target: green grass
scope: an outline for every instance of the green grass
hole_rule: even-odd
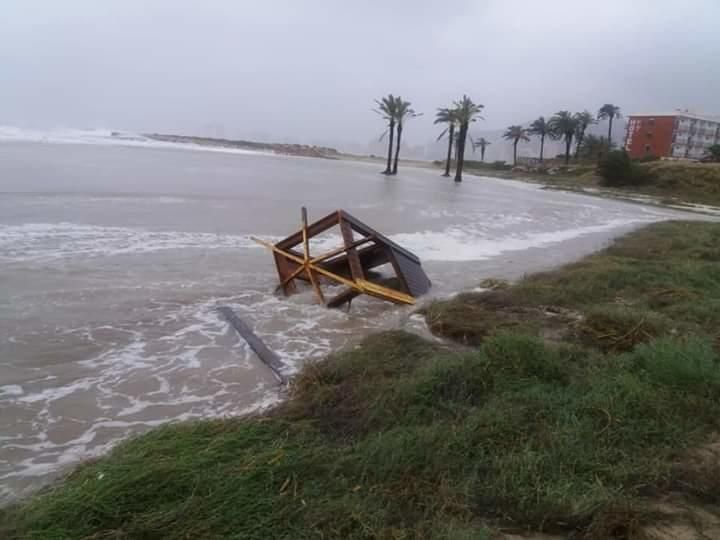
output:
[[[612,193],[622,196],[643,195],[654,197],[663,204],[677,204],[681,202],[720,206],[720,163],[703,163],[684,161],[658,161],[636,163],[639,170],[645,173],[648,180],[638,185],[618,186],[612,187]],[[555,174],[543,174],[520,170],[516,171],[494,167],[492,163],[471,162],[466,162],[466,169],[468,173],[511,179],[536,181],[555,187],[566,189],[604,188],[596,171],[596,164],[584,162],[576,163],[572,162],[567,170],[561,166]]]
[[[533,276],[500,292],[462,295],[425,311],[434,328],[472,346],[437,345],[405,332],[387,332],[368,337],[362,345],[306,367],[296,380],[289,401],[262,417],[177,424],[157,429],[118,446],[110,455],[80,467],[61,483],[15,506],[0,511],[0,537],[14,539],[114,538],[183,538],[302,539],[307,538],[488,539],[498,527],[525,528],[598,538],[641,538],[640,524],[651,518],[642,501],[673,489],[709,504],[718,504],[716,475],[682,460],[687,450],[702,444],[720,427],[720,360],[714,335],[720,315],[719,224],[659,224],[631,235],[604,252],[554,272]],[[582,335],[581,328],[616,327],[619,345]],[[494,323],[472,326],[471,319],[495,313]],[[638,339],[624,337],[627,327],[641,335]]]

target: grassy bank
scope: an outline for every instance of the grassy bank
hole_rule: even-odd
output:
[[[469,173],[503,178],[537,182],[550,186],[571,189],[584,190],[589,188],[593,190],[604,190],[608,195],[625,196],[643,195],[655,198],[659,203],[676,204],[680,202],[716,206],[720,206],[720,163],[702,163],[679,161],[653,161],[637,164],[639,169],[645,172],[647,181],[641,185],[607,188],[603,186],[594,164],[573,164],[568,168],[557,168],[554,174],[540,174],[527,170],[513,170],[500,164],[469,162],[466,168]]]
[[[14,507],[0,510],[0,538],[286,538],[491,539],[501,531],[539,530],[574,538],[647,538],[648,526],[660,522],[713,536],[720,495],[720,454],[711,445],[720,427],[720,224],[665,223],[631,234],[605,251],[555,271],[530,277],[512,286],[457,297],[429,305],[424,312],[432,330],[453,340],[443,346],[400,331],[371,336],[361,345],[303,369],[286,404],[261,417],[180,424],[161,428],[118,446],[109,456],[82,466],[60,484]]]

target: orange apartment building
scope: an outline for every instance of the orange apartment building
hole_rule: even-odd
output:
[[[706,154],[707,148],[714,144],[720,144],[720,118],[679,111],[669,113],[647,114],[631,114],[626,127],[625,148],[632,158],[651,156],[684,159],[700,159]]]

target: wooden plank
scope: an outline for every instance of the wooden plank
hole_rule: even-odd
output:
[[[312,259],[311,260],[312,263],[317,263],[333,257],[340,254],[345,252],[351,248],[356,248],[366,243],[372,242],[375,239],[372,237],[366,237],[353,242],[348,246],[344,246],[331,250],[331,251],[319,256]]]
[[[336,211],[309,225],[307,232],[308,236],[311,238],[338,224],[339,222],[339,213]],[[298,231],[275,244],[279,249],[287,249],[296,246],[302,242],[302,231]]]
[[[307,207],[302,207],[301,212],[302,230],[304,257],[304,268],[306,269],[306,273],[317,296],[321,304],[325,305],[325,299],[316,277],[313,272],[310,262],[310,253],[308,232]]]
[[[378,241],[405,255],[412,260],[413,260],[420,265],[420,259],[413,253],[400,246],[385,236],[365,224],[350,214],[343,210],[339,210],[340,219],[349,222],[354,230],[365,236],[375,236]]]
[[[409,295],[381,285],[364,280],[358,280],[357,283],[361,288],[362,292],[379,298],[398,303],[413,305],[415,304],[415,299]]]
[[[353,288],[359,289],[359,286],[353,282],[329,271],[318,265],[312,265],[312,269],[321,274],[334,280]],[[303,264],[302,259],[282,250],[274,245],[255,237],[251,237],[252,240],[270,249],[274,252],[278,253],[300,264]]]
[[[381,244],[373,244],[373,245],[357,250],[361,265],[366,272],[378,266],[385,264],[389,261],[386,251],[385,246]],[[351,276],[349,265],[346,257],[340,257],[322,264],[323,267],[330,271],[347,277]]]
[[[431,283],[421,265],[406,257],[401,253],[395,252],[394,256],[409,288],[409,293],[416,297],[426,293],[430,289]]]
[[[394,251],[386,247],[391,264],[400,283],[404,292],[410,294],[412,293],[404,273],[398,262]]]
[[[340,222],[340,228],[344,243],[347,249],[347,258],[351,275],[355,280],[366,278],[361,264],[356,247],[351,247],[354,242],[353,233],[349,223],[341,219]]]
[[[276,292],[281,289],[285,289],[289,282],[295,278],[299,276],[299,274],[306,269],[302,266],[298,265],[296,269],[290,274],[286,277],[281,282],[276,288]],[[280,255],[274,254],[275,257],[279,257]],[[283,260],[287,262],[284,258]]]
[[[241,335],[263,363],[265,363],[273,372],[281,384],[287,384],[287,379],[282,372],[285,366],[277,354],[270,350],[245,322],[240,319],[230,307],[222,306],[217,309],[236,331]]]
[[[347,288],[329,300],[326,305],[331,308],[336,308],[350,301],[358,296],[363,293],[355,289],[351,288]]]
[[[319,285],[318,280],[314,273],[311,269],[308,269],[307,273],[309,277],[312,286],[317,296],[320,303],[325,305],[325,298],[323,292]]]
[[[309,247],[308,226],[307,215],[307,211],[306,207],[302,207],[301,210],[302,239],[304,260],[309,262],[310,256]]]
[[[293,280],[286,280],[293,272],[293,271],[286,258],[274,252],[273,254],[280,282],[285,284],[282,287],[285,294],[288,294],[297,292],[296,286]]]

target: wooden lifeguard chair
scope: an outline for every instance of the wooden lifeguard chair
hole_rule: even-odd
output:
[[[329,307],[339,307],[361,294],[365,294],[399,304],[415,304],[415,298],[427,292],[431,285],[418,257],[360,221],[343,210],[338,210],[308,225],[307,210],[302,207],[301,230],[274,244],[255,238],[254,240],[272,250],[280,282],[278,286],[287,295],[297,291],[296,280],[302,280],[311,284],[320,303]],[[310,252],[310,239],[336,226],[339,227],[343,246],[313,257]],[[339,294],[327,300],[320,286],[324,280],[347,286]],[[395,275],[394,279],[379,275],[373,269],[387,264],[391,266]]]

